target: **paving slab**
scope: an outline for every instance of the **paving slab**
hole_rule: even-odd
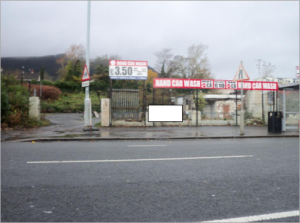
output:
[[[245,134],[240,137],[239,130],[239,126],[205,126],[165,127],[99,127],[100,131],[83,132],[84,120],[83,113],[65,113],[63,114],[46,114],[46,118],[52,123],[49,126],[32,129],[4,130],[1,131],[1,141],[28,141],[35,140],[40,141],[59,140],[63,141],[64,140],[116,140],[133,139],[137,140],[144,139],[191,139],[224,138],[250,138],[273,137],[299,137],[299,130],[288,131],[280,133],[269,133],[267,127],[268,126],[245,126]],[[98,122],[100,122],[100,118],[92,118],[92,124],[94,125]]]

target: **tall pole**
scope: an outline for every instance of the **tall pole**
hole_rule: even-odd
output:
[[[85,111],[84,116],[85,126],[89,126],[90,127],[92,126],[91,115],[91,100],[89,97],[89,86],[88,86],[86,87],[85,88],[85,101],[84,106],[85,104]],[[88,73],[90,69],[89,58],[90,39],[90,1],[88,1],[87,13],[87,36],[86,55],[86,62]]]
[[[236,96],[236,127],[238,125],[237,114],[238,111],[237,106],[237,90],[235,90]]]
[[[144,115],[143,113],[144,120],[144,124],[146,127],[146,79],[144,82],[144,86],[143,91],[144,89],[143,94],[143,111]]]
[[[241,107],[240,122],[240,135],[244,135],[244,115],[243,100],[243,81],[241,81]]]
[[[198,96],[199,92],[198,94],[199,90],[198,88],[197,90],[197,96],[196,101],[197,99],[196,104],[196,126],[198,126]]]
[[[241,107],[240,122],[240,135],[244,135],[244,106],[242,105],[244,105],[243,101],[244,103],[243,96],[243,82],[244,76],[242,68],[239,72],[239,78],[241,81]],[[241,60],[241,64],[242,66],[242,62]]]
[[[112,112],[113,114],[112,107],[113,102],[112,99],[112,79],[110,79],[110,86],[109,91],[110,105],[109,112],[110,110],[110,118],[109,125],[111,128],[112,124]]]

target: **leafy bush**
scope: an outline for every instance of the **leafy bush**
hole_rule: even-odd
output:
[[[40,84],[40,82],[34,79],[32,79],[31,84]]]
[[[46,80],[42,80],[42,85],[45,85],[54,86],[54,82],[53,82]],[[31,84],[40,85],[40,81],[34,80],[34,78],[31,82]]]
[[[53,82],[46,80],[42,80],[42,85],[45,85],[54,86],[54,82]]]
[[[29,103],[29,93],[27,89],[23,86],[21,86],[19,81],[15,80],[14,76],[10,75],[11,76],[5,76],[1,75],[1,127],[23,126],[28,119]]]
[[[42,99],[45,100],[49,99],[53,100],[58,99],[62,92],[61,91],[61,90],[56,87],[52,86],[50,86],[44,85],[46,86],[42,86]],[[34,89],[36,89],[36,95],[39,96],[40,96],[40,85],[31,85],[30,91],[30,95],[33,96],[34,94]],[[28,83],[24,83],[23,85],[28,89]]]
[[[5,117],[10,109],[10,107],[8,95],[5,87],[5,84],[2,80],[1,85],[1,121],[3,116],[4,117]]]
[[[82,88],[81,83],[77,82],[69,81],[56,81],[54,84],[54,86],[58,88],[63,92],[78,92],[82,90]]]
[[[90,91],[99,91],[97,90],[105,91],[109,88],[109,84],[107,82],[101,81],[97,81],[90,83]]]
[[[53,100],[58,99],[62,92],[61,91],[61,90],[55,87],[51,86],[43,86],[42,89],[42,98],[43,100],[48,99],[49,99]]]

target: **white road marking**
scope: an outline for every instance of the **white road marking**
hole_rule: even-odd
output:
[[[238,218],[234,218],[218,220],[208,221],[204,221],[205,223],[224,222],[254,222],[268,220],[284,218],[293,217],[299,216],[299,210],[295,210],[297,211],[292,211],[284,212],[269,214],[259,215],[242,217]]]
[[[103,163],[114,162],[130,162],[149,161],[164,161],[183,160],[189,160],[208,159],[212,159],[231,158],[242,158],[253,157],[253,155],[241,155],[239,156],[223,156],[205,157],[192,157],[174,158],[165,158],[147,159],[134,159],[116,160],[83,160],[65,161],[29,161],[26,163],[31,164],[52,163],[86,163],[99,162]]]
[[[158,147],[165,146],[167,145],[129,145],[126,147]]]

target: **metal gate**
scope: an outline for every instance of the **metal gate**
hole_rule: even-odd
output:
[[[112,118],[115,120],[139,120],[141,119],[140,115],[139,96],[139,90],[137,89],[112,89]]]

